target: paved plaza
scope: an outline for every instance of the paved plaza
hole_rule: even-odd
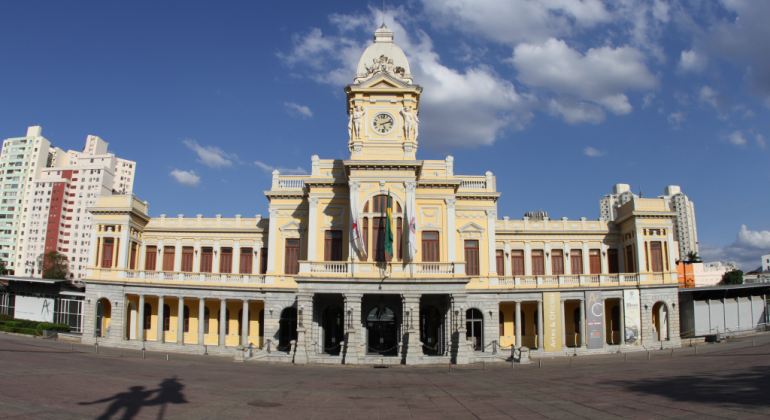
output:
[[[683,419],[741,419],[770,418],[770,337],[744,338],[724,343],[699,346],[697,356],[693,347],[653,352],[639,352],[612,355],[546,359],[524,366],[505,363],[456,367],[409,368],[333,367],[237,363],[222,357],[175,354],[149,353],[142,359],[141,352],[101,347],[97,355],[91,346],[49,341],[0,333],[0,419],[88,419],[99,418],[140,419],[462,419],[608,419],[613,418],[649,419],[672,417]]]

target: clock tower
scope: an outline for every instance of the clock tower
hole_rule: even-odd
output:
[[[423,87],[414,84],[407,59],[403,51],[393,43],[393,33],[384,25],[374,32],[374,43],[367,48],[361,57],[353,83],[345,87],[349,120],[349,148],[352,160],[415,160],[417,148],[419,99]]]

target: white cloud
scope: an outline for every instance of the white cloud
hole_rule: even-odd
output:
[[[707,59],[704,55],[700,54],[695,51],[691,50],[686,50],[681,52],[679,64],[678,65],[680,70],[686,72],[699,72],[705,69],[707,63]]]
[[[576,101],[570,98],[560,98],[549,100],[547,108],[551,114],[561,116],[567,122],[571,124],[576,124],[585,122],[597,124],[604,120],[605,116],[604,112],[600,107],[590,103]]]
[[[672,128],[677,129],[677,130],[681,128],[681,123],[685,121],[686,121],[686,114],[681,111],[678,112],[672,113],[668,116],[668,120],[674,127]]]
[[[176,181],[183,185],[190,187],[197,187],[200,183],[200,177],[195,174],[193,170],[187,171],[182,171],[175,168],[170,174]]]
[[[735,261],[740,269],[747,271],[757,269],[761,264],[761,256],[770,252],[770,231],[752,231],[747,229],[746,225],[742,225],[741,229],[736,236],[735,242],[723,248],[719,248],[706,244],[699,246],[700,250],[700,255],[704,262],[719,261]]]
[[[588,156],[593,157],[598,157],[604,155],[604,152],[598,150],[592,147],[587,147],[584,149],[584,153]]]
[[[226,153],[217,147],[213,146],[202,147],[194,140],[188,140],[190,139],[182,141],[186,146],[198,154],[199,157],[198,162],[202,163],[210,167],[216,169],[225,166],[231,166],[233,162],[231,159],[237,160],[237,156]]]
[[[726,140],[732,144],[738,146],[745,146],[747,142],[747,141],[743,136],[743,135],[741,131],[736,131],[726,136]]]
[[[301,105],[291,102],[285,102],[284,104],[291,114],[298,114],[306,118],[311,118],[313,115],[312,111],[306,106]]]
[[[648,93],[644,95],[642,108],[644,109],[652,105],[656,95],[653,93]]]
[[[658,87],[658,79],[651,74],[644,63],[645,56],[639,51],[630,47],[613,48],[609,47],[591,48],[584,55],[569,47],[565,41],[551,38],[541,45],[529,44],[519,44],[515,49],[512,61],[519,73],[517,79],[530,86],[545,89],[559,95],[570,95],[581,101],[591,101],[616,114],[627,114],[633,109],[624,93],[628,90],[646,90]]]
[[[300,175],[307,174],[306,170],[298,166],[296,169],[291,169],[280,167],[276,167],[270,166],[259,161],[255,161],[254,164],[255,165],[270,175],[274,170],[278,170],[280,174],[289,175]]]
[[[761,134],[757,134],[756,137],[756,141],[759,147],[764,150],[766,147],[766,142],[765,138]]]

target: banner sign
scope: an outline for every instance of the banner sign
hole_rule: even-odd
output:
[[[624,290],[624,311],[625,315],[624,319],[625,325],[624,341],[626,345],[641,345],[641,315],[639,290]]]
[[[49,298],[42,298],[23,296],[16,295],[14,318],[53,323],[54,307],[54,300]]]
[[[560,292],[545,292],[543,295],[544,329],[543,327],[544,341],[544,351],[562,351],[562,345],[561,318],[562,316],[561,311]]]
[[[604,309],[602,304],[601,291],[585,291],[586,313],[586,321],[587,347],[589,349],[602,349],[604,344],[603,335],[604,328],[603,323],[603,313]]]

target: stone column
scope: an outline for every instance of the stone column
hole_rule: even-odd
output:
[[[415,365],[419,364],[422,353],[422,347],[420,343],[419,332],[419,328],[420,294],[402,294],[403,324],[402,330],[404,333],[404,339],[406,354],[406,365]]]
[[[623,345],[625,341],[625,310],[624,299],[620,297],[619,302],[619,306],[620,312],[619,316],[620,320],[619,332],[620,336],[619,346]]]
[[[177,334],[177,345],[184,345],[184,296],[180,296],[178,299],[178,311]]]
[[[560,299],[561,311],[561,339],[562,343],[561,344],[562,349],[565,349],[567,347],[566,342],[566,324],[565,317],[566,319],[565,306],[565,299]]]
[[[454,311],[456,311],[457,325],[456,341],[454,350],[455,352],[455,364],[467,364],[470,362],[471,352],[468,345],[466,333],[467,333],[465,318],[465,312],[467,308],[466,300],[467,296],[466,294],[452,294],[453,305],[452,306]]]
[[[205,298],[199,298],[198,324],[198,345],[204,345],[204,338],[205,316]]]
[[[602,342],[605,348],[608,343],[608,341],[606,336],[607,324],[606,319],[607,321],[606,310],[606,299],[602,297],[602,330],[601,332],[603,341]]]
[[[248,346],[249,342],[249,318],[250,320],[249,313],[249,299],[243,299],[242,320],[241,325],[242,323],[242,327],[241,336],[242,336],[241,343],[242,346]]]
[[[112,252],[112,267],[110,268],[115,268],[119,265],[117,259],[119,254],[118,251],[120,244],[120,239],[114,236],[113,240],[114,240]]]
[[[581,348],[586,348],[587,344],[586,329],[586,325],[585,299],[580,299],[580,332],[581,336],[580,345]]]
[[[200,273],[200,266],[201,250],[201,246],[200,242],[197,238],[194,245],[194,250],[193,269],[193,273]]]
[[[275,256],[279,254],[276,251],[276,241],[281,232],[278,232],[277,223],[278,208],[270,208],[269,210],[270,214],[269,223],[267,268],[267,274],[271,275],[275,275]]]
[[[456,251],[457,251],[456,242],[457,231],[455,229],[455,212],[456,198],[447,198],[445,200],[447,211],[447,254],[448,262],[457,262]],[[411,189],[407,188],[407,203],[409,203],[410,197],[409,195],[415,195],[416,183],[412,183],[415,185]],[[408,211],[416,211],[411,209]]]
[[[488,275],[497,275],[496,258],[496,248],[495,243],[496,237],[495,233],[496,225],[496,220],[497,210],[491,209],[486,211],[488,228],[486,233],[487,237],[488,262],[489,266],[488,271]]]
[[[317,231],[317,221],[318,217],[317,212],[319,197],[309,197],[308,200],[309,207],[308,218],[308,238],[307,257],[307,261],[321,261],[325,258],[318,258],[316,253]]]
[[[181,239],[177,239],[175,247],[174,262],[174,271],[176,272],[180,272],[181,270],[182,251],[183,247]]]
[[[506,242],[504,246],[504,263],[505,273],[498,273],[499,276],[512,276],[512,269],[510,255],[511,250],[510,245],[510,243]]]
[[[165,343],[164,328],[164,295],[159,295],[158,298],[157,334],[156,342]]]
[[[539,351],[544,351],[543,328],[543,322],[544,318],[543,313],[543,303],[542,298],[538,302],[538,317],[537,340],[537,347]]]
[[[144,319],[145,317],[144,311],[145,301],[145,295],[140,293],[139,298],[138,312],[137,329],[137,339],[140,341],[145,341]]]
[[[146,243],[143,241],[138,251],[140,255],[137,255],[137,263],[136,270],[145,270],[146,260],[145,262],[146,254]]]
[[[362,294],[344,294],[344,313],[345,319],[344,323],[345,333],[345,348],[341,349],[344,359],[344,364],[358,364],[359,356],[363,356],[365,349],[361,346],[361,342],[365,341],[365,338],[357,336],[361,329],[361,304]]]
[[[522,347],[523,339],[522,341],[521,316],[521,302],[516,300],[515,305],[515,344],[516,348]]]
[[[120,267],[128,269],[129,268],[128,259],[129,254],[131,245],[130,238],[130,228],[126,227],[123,227],[120,235],[119,244],[122,248],[118,248],[117,263],[117,267]]]
[[[214,257],[212,263],[212,274],[216,274],[220,273],[221,248],[219,240],[215,240],[213,248]]]
[[[102,242],[102,238],[97,237],[92,243],[96,244],[92,248],[92,252],[89,253],[93,256],[93,267],[102,267]]]
[[[158,243],[156,251],[156,262],[155,271],[161,271],[162,269],[164,245],[162,240],[158,242]]]
[[[524,260],[525,276],[532,276],[532,267],[531,250],[531,246],[529,242],[525,242],[524,255]]]
[[[223,298],[220,301],[219,329],[219,333],[218,346],[222,347],[226,346],[226,322],[230,322],[229,321],[226,316],[227,314],[227,310],[226,306],[227,300]]]
[[[298,321],[297,332],[297,342],[294,357],[294,364],[308,364],[307,343],[307,337],[306,333],[309,325],[311,324],[313,309],[311,293],[298,293],[297,296]]]

